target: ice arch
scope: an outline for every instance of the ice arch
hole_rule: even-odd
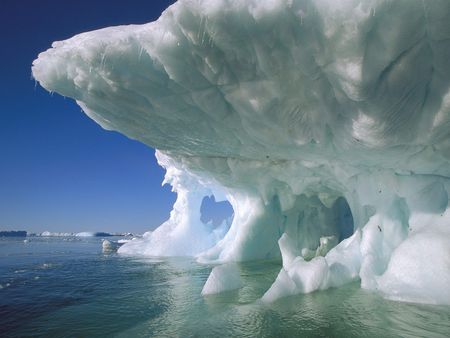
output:
[[[204,223],[210,223],[214,226],[218,226],[225,221],[229,222],[233,219],[234,212],[231,205],[228,201],[217,201],[214,195],[209,196],[205,196],[203,199],[202,204],[200,208],[201,214],[201,221]]]
[[[45,89],[74,98],[87,114],[105,128],[116,130],[156,148],[159,161],[167,170],[166,180],[178,194],[170,219],[141,241],[123,245],[122,252],[156,255],[196,255],[200,261],[220,262],[281,257],[284,265],[277,279],[264,298],[269,301],[285,295],[336,286],[360,278],[362,287],[379,290],[391,298],[450,304],[450,216],[448,205],[450,182],[450,3],[445,0],[339,0],[181,0],[166,10],[156,22],[138,26],[113,27],[78,35],[66,41],[56,42],[33,63],[33,75]],[[230,228],[218,233],[199,222],[199,209],[203,197],[211,194],[230,201],[236,214]],[[306,255],[321,246],[319,239],[338,235],[332,207],[340,197],[347,202],[352,215],[354,233],[323,255]]]

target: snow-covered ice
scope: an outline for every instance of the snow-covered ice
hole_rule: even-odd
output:
[[[149,24],[112,27],[78,35],[68,40],[56,42],[33,63],[33,75],[44,88],[75,99],[84,112],[106,129],[115,130],[155,148],[159,163],[167,170],[165,180],[178,195],[169,219],[155,231],[121,246],[119,253],[154,255],[194,255],[199,261],[217,263],[282,257],[283,267],[278,277],[262,299],[274,300],[282,296],[332,287],[360,278],[362,288],[378,290],[390,298],[409,301],[450,304],[450,261],[448,196],[450,181],[450,1],[324,0],[180,0],[165,11],[157,21]],[[217,201],[228,200],[234,208],[234,222],[217,227],[200,222],[200,208],[203,197],[213,195]]]

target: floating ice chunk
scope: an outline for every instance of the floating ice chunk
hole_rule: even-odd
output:
[[[109,253],[116,252],[123,244],[124,243],[115,242],[104,239],[102,242],[102,249],[103,253]]]
[[[236,263],[229,263],[214,267],[209,276],[202,290],[201,295],[207,295],[220,293],[225,291],[237,289],[241,287],[242,285],[239,268]]]

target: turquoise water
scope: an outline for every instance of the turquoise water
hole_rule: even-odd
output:
[[[385,300],[380,295],[359,289],[358,282],[341,288],[283,299],[271,304],[261,304],[258,300],[275,278],[280,268],[277,262],[253,262],[240,265],[244,285],[242,289],[213,296],[203,297],[199,295],[212,267],[198,264],[191,259],[182,258],[160,259],[139,259],[120,256],[116,254],[104,255],[101,250],[101,238],[71,239],[53,238],[32,238],[28,244],[21,239],[0,239],[0,337],[7,337],[203,337],[376,337],[450,337],[450,307],[402,303]]]

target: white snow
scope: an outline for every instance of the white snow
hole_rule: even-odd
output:
[[[121,246],[119,253],[151,255],[192,255],[202,262],[227,262],[282,257],[284,266],[273,285],[263,298],[270,301],[282,296],[332,287],[360,278],[362,288],[378,290],[388,297],[408,301],[450,304],[448,289],[450,270],[448,198],[450,186],[450,1],[322,0],[180,0],[165,11],[157,21],[149,24],[113,27],[81,34],[65,41],[56,42],[33,63],[33,75],[45,89],[76,99],[84,112],[106,129],[115,130],[155,148],[158,161],[167,170],[165,182],[171,184],[178,197],[169,219],[156,230]],[[225,224],[217,229],[200,221],[200,208],[203,197],[213,195],[217,201],[228,200],[235,210],[230,228]]]

